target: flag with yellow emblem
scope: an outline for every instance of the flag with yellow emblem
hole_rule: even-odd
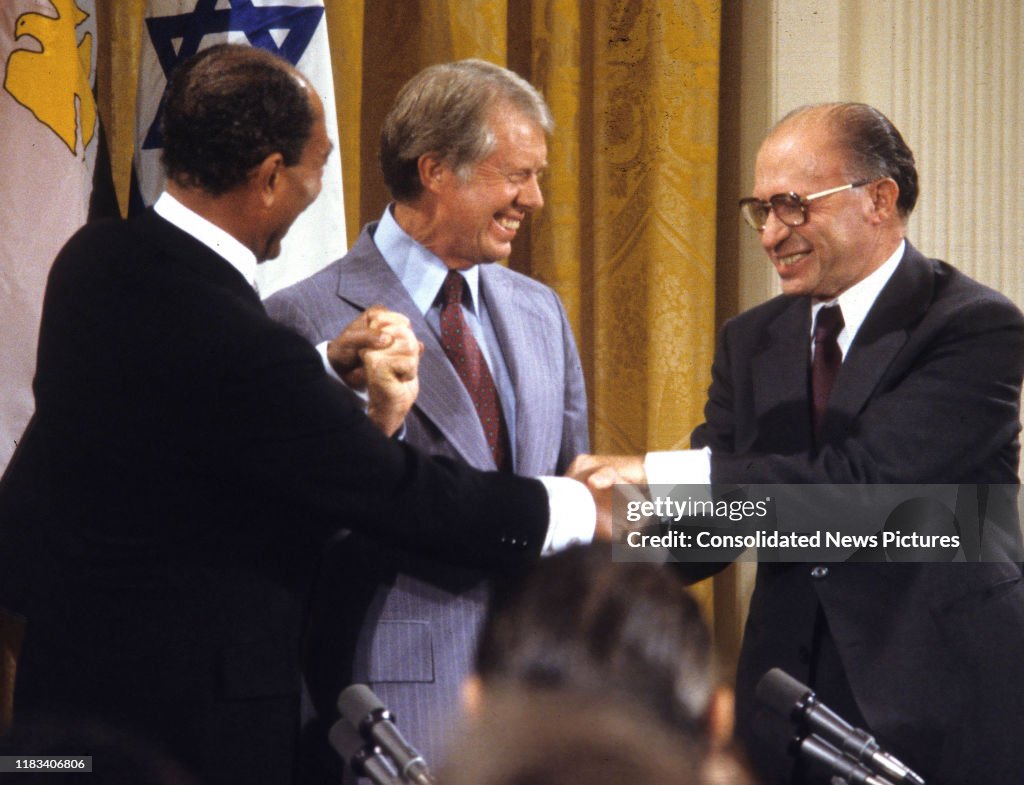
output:
[[[4,0],[0,5],[0,205],[0,378],[0,472],[6,466],[34,408],[31,387],[45,280],[53,259],[66,240],[86,221],[98,146],[97,110],[92,89],[95,78],[96,35],[95,0]]]

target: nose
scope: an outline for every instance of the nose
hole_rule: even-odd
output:
[[[788,236],[792,229],[782,222],[775,214],[774,210],[770,210],[764,227],[760,233],[760,240],[763,247],[767,250],[771,249]]]
[[[541,187],[537,173],[533,172],[526,181],[520,188],[515,200],[517,205],[529,211],[540,209],[544,203]]]

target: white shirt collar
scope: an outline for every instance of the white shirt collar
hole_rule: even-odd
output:
[[[837,339],[844,358],[856,335],[882,290],[894,273],[905,251],[906,241],[902,240],[892,255],[880,266],[868,276],[848,289],[831,302],[816,302],[811,305],[811,332],[813,336],[814,322],[818,311],[823,307],[838,303],[842,311],[844,327]]]
[[[257,260],[254,253],[233,236],[184,205],[170,194],[164,190],[153,206],[156,213],[172,224],[208,247],[228,262],[256,289],[256,278]]]
[[[448,268],[441,259],[407,234],[395,220],[390,205],[385,211],[373,235],[374,242],[383,257],[407,290],[420,312],[425,315],[433,305],[448,273]],[[479,264],[459,271],[465,280],[471,302],[463,305],[476,313],[479,294]]]

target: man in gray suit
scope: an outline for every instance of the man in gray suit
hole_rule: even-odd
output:
[[[476,59],[425,68],[403,88],[383,125],[380,162],[393,199],[380,220],[365,227],[349,254],[317,274],[267,300],[269,314],[299,331],[327,355],[327,342],[364,309],[377,302],[406,315],[425,348],[420,365],[420,393],[405,423],[405,440],[421,448],[486,469],[537,475],[561,474],[576,455],[588,449],[586,398],[581,368],[570,326],[558,297],[550,288],[493,262],[507,258],[521,222],[544,203],[538,180],[547,164],[546,138],[553,126],[550,111],[536,90],[513,72]],[[335,757],[324,745],[338,692],[350,682],[369,683],[395,715],[404,735],[432,762],[437,762],[458,707],[459,684],[468,673],[487,594],[488,575],[382,548],[355,534],[335,543],[325,557],[310,641],[307,678],[319,720],[309,728],[311,781],[336,781]]]

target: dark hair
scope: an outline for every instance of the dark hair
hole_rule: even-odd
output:
[[[812,110],[823,110],[835,136],[836,141],[847,154],[848,175],[851,180],[892,178],[900,189],[896,209],[904,220],[909,217],[915,206],[919,193],[918,175],[913,154],[898,130],[884,114],[872,106],[861,103],[847,102],[802,107],[789,113],[778,125]]]
[[[542,560],[536,568],[508,590],[496,592],[481,635],[476,662],[477,673],[486,685],[516,684],[536,688],[569,688],[589,693],[631,699],[672,727],[702,738],[706,732],[706,713],[714,685],[709,631],[695,601],[676,576],[659,564],[613,561],[611,548],[601,545],[571,548]]]
[[[164,142],[161,160],[168,177],[184,185],[198,187],[214,195],[220,195],[244,183],[252,169],[273,153],[281,152],[288,167],[298,162],[312,133],[313,113],[301,76],[284,60],[264,50],[243,45],[222,44],[208,48],[185,61],[173,72],[165,94],[161,129]]]
[[[459,733],[438,776],[439,785],[620,785],[637,782],[646,785],[699,785],[711,782],[706,776],[704,752],[694,740],[679,736],[651,718],[597,695],[555,691],[543,693],[501,691],[490,697],[478,717]],[[743,785],[748,779],[732,779],[734,785]]]
[[[427,67],[403,86],[385,120],[381,132],[379,159],[384,178],[393,198],[400,201],[415,199],[422,191],[418,170],[418,160],[423,154],[436,153],[458,172],[466,176],[470,167],[487,157],[494,149],[496,139],[489,125],[489,116],[493,107],[504,104],[524,115],[549,133],[553,130],[553,122],[549,109],[538,91],[524,79],[507,69],[482,60],[470,59]]]

